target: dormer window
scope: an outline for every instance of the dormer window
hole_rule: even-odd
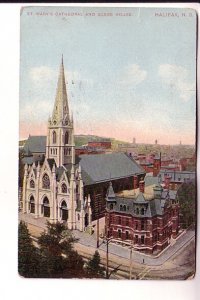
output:
[[[110,210],[113,210],[113,204],[111,202],[110,206]]]

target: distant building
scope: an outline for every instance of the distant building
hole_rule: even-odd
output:
[[[171,238],[176,238],[179,233],[179,204],[176,195],[176,191],[165,189],[159,184],[145,188],[145,184],[144,181],[139,181],[139,189],[130,191],[124,191],[115,195],[111,182],[107,193],[106,204],[106,228],[108,237],[112,237],[113,242],[132,245],[134,249],[142,252],[152,254],[152,253],[161,251],[169,245]]]

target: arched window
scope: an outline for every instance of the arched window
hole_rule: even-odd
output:
[[[65,183],[63,183],[61,187],[62,194],[63,193],[67,193],[67,187]]]
[[[50,189],[50,180],[48,175],[46,174],[45,173],[42,179],[42,188],[46,189]]]
[[[33,196],[31,194],[30,201],[30,213],[35,213],[35,201]]]
[[[136,208],[136,213],[138,216],[139,212],[139,208]]]
[[[111,202],[110,206],[110,210],[113,210],[113,204]]]
[[[124,210],[123,209],[123,206],[121,204],[120,206],[120,211]]]
[[[52,135],[53,143],[54,144],[56,144],[56,132],[54,130]]]
[[[34,180],[31,179],[30,182],[30,188],[35,188],[35,184]]]
[[[124,211],[126,211],[126,205],[124,205],[123,208]]]
[[[68,144],[69,140],[69,133],[67,131],[65,134],[65,144]]]
[[[142,208],[141,211],[141,215],[144,215],[144,208]]]
[[[42,209],[43,211],[44,217],[50,217],[50,208],[49,201],[47,197],[45,197],[43,201]]]
[[[67,221],[68,217],[68,213],[66,201],[64,199],[61,204],[61,209],[60,207],[61,214],[61,218],[63,221]]]

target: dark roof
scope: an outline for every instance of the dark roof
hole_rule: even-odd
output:
[[[32,153],[45,153],[46,151],[46,136],[29,136],[29,137],[26,142],[24,146],[24,150],[27,154],[31,152]]]
[[[39,163],[39,161],[42,162],[44,161],[44,157],[38,157],[36,158],[32,156],[28,156],[27,158],[26,156],[22,159],[22,163],[25,164],[32,165],[35,161],[36,165],[38,161]]]
[[[109,154],[87,155],[80,155],[80,163],[82,171],[82,175],[85,185],[95,184],[95,183],[108,181],[121,178],[124,178],[139,174],[145,174],[144,169],[135,162],[135,160],[123,153],[113,153]]]
[[[184,181],[184,179],[195,179],[195,172],[187,171],[176,171],[164,170],[160,170],[160,171],[159,175],[160,174],[163,181],[164,181],[164,175],[166,174],[172,177],[171,180],[172,181]]]

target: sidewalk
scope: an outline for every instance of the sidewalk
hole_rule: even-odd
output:
[[[161,253],[158,257],[147,255],[137,252],[133,250],[132,259],[133,262],[145,265],[152,266],[158,266],[162,265],[170,258],[190,241],[195,238],[195,232],[192,230],[188,231],[178,238],[172,246],[171,245]],[[89,248],[94,251],[96,250],[96,236],[85,232],[81,232],[77,230],[73,230],[72,232],[75,237],[79,239],[78,244],[83,245]],[[36,219],[31,215],[24,214],[19,212],[19,220],[22,220],[27,223],[35,226],[41,229],[45,230],[46,226],[46,218],[40,218]],[[130,259],[130,249],[124,246],[109,243],[109,253],[121,258]],[[106,244],[100,238],[99,245],[100,245],[99,250],[106,252]]]

